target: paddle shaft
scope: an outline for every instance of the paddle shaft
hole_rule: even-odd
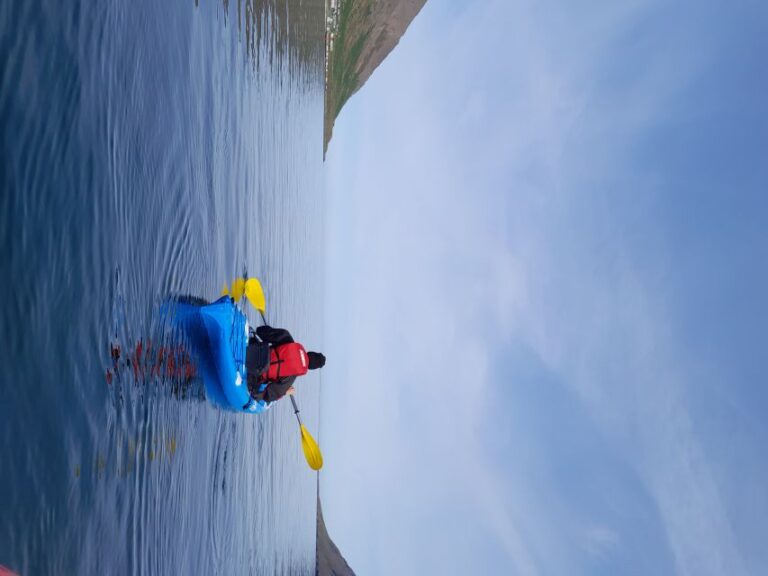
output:
[[[293,395],[289,395],[294,409],[294,413],[296,416],[300,426],[303,426],[303,424],[299,414],[300,411],[294,398]]]

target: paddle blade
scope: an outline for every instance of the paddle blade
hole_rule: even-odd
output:
[[[251,278],[244,282],[244,290],[246,297],[254,308],[263,314],[265,313],[265,296],[260,282],[255,278]]]
[[[323,458],[318,445],[314,439],[307,430],[303,423],[301,426],[301,435],[302,447],[305,457],[310,468],[316,471],[321,469],[323,465]]]
[[[220,294],[220,296],[225,296],[230,294],[230,292],[228,286],[225,284]]]
[[[242,278],[238,278],[232,282],[232,297],[236,302],[240,300],[244,293],[245,280]]]

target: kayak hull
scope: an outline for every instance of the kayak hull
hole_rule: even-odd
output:
[[[247,386],[247,375],[245,361],[249,335],[249,325],[246,317],[229,296],[225,296],[214,302],[203,306],[185,302],[176,302],[173,315],[175,324],[181,329],[189,341],[197,361],[199,371],[204,381],[207,398],[213,403],[224,409],[241,412],[258,413],[265,411],[269,406],[263,401],[257,401],[250,396]]]

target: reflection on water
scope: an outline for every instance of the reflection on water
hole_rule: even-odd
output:
[[[198,376],[198,370],[195,362],[186,345],[174,341],[155,343],[151,339],[146,342],[139,340],[135,345],[126,349],[118,342],[110,342],[110,352],[111,364],[105,369],[105,382],[111,390],[117,408],[124,404],[126,387],[133,386],[137,388],[166,390],[179,400],[193,399],[202,401],[206,399],[204,387]]]
[[[225,25],[229,23],[232,9],[237,22],[237,29],[246,50],[254,66],[266,65],[279,70],[283,63],[288,62],[291,67],[290,73],[294,74],[306,68],[294,64],[299,63],[320,66],[325,56],[324,47],[318,41],[324,32],[325,8],[325,0],[237,0],[234,5],[230,0],[220,0]],[[283,58],[286,54],[290,55],[288,59]]]
[[[125,402],[127,390],[131,387],[139,390],[141,400],[149,392],[167,392],[177,399],[202,401],[206,399],[204,386],[199,377],[196,362],[183,336],[171,328],[166,317],[159,316],[153,324],[155,333],[143,335],[133,342],[126,339],[132,331],[126,323],[128,317],[127,304],[123,291],[120,269],[116,268],[114,275],[113,300],[111,309],[110,334],[108,345],[109,356],[105,363],[104,378],[116,408],[121,408]],[[207,303],[206,299],[174,295],[167,297],[166,301],[177,300],[192,301],[201,304]]]
[[[73,471],[75,478],[79,479],[84,474],[91,474],[95,479],[100,480],[111,474],[117,477],[123,478],[135,472],[139,463],[153,463],[160,465],[173,459],[178,447],[178,439],[176,435],[165,434],[146,439],[139,435],[127,438],[121,436],[115,437],[115,445],[107,452],[99,451],[93,455],[87,456],[88,461],[76,464]]]

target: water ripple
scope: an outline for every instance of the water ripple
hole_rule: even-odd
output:
[[[322,234],[318,211],[322,131],[322,2],[249,1],[230,6],[215,3],[103,1],[0,3],[0,184],[1,331],[6,335],[0,368],[0,438],[5,456],[0,483],[0,561],[25,574],[311,573],[314,560],[314,478],[303,465],[291,413],[279,406],[260,419],[221,412],[200,399],[189,379],[159,360],[160,349],[184,350],[184,341],[165,326],[158,309],[169,294],[188,293],[211,298],[244,267],[265,279],[273,317],[304,334],[320,334],[320,311],[305,305],[317,275],[313,268]],[[311,422],[317,394],[303,396],[303,408]],[[133,362],[139,342],[150,359]]]

